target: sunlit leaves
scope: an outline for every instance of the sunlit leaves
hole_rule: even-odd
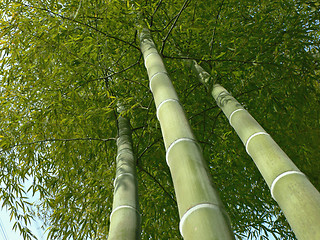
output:
[[[211,174],[229,213],[237,236],[247,238],[275,234],[287,239],[294,238],[250,158],[246,154],[240,141],[203,87],[179,58],[186,56],[196,59],[214,78],[231,92],[255,117],[314,183],[318,188],[319,177],[316,173],[319,136],[319,115],[315,106],[319,105],[319,6],[315,3],[300,4],[296,1],[191,1],[174,24],[176,18],[185,1],[63,1],[7,1],[0,2],[1,94],[0,99],[1,109],[0,122],[1,180],[6,189],[1,189],[1,197],[14,216],[22,220],[28,217],[28,204],[16,198],[23,195],[23,181],[30,176],[34,179],[29,192],[40,195],[39,211],[50,228],[49,232],[52,239],[81,239],[106,238],[108,232],[109,216],[111,210],[112,182],[114,177],[115,139],[117,134],[115,108],[116,99],[126,101],[131,124],[138,168],[140,202],[142,214],[142,239],[180,239],[176,206],[172,197],[174,191],[166,163],[159,124],[155,115],[155,109],[137,41],[137,25],[140,19],[150,27],[159,50],[171,28],[163,51],[165,63],[197,137],[202,145]],[[27,235],[27,229],[17,223],[16,227]],[[26,213],[18,212],[24,208]]]

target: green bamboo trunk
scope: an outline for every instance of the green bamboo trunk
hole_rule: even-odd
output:
[[[131,129],[128,119],[122,116],[121,114],[124,110],[122,106],[118,106],[118,111],[120,115],[118,118],[118,126],[119,130],[117,142],[118,152],[116,159],[116,177],[114,183],[114,188],[113,209],[110,218],[110,226],[108,240],[135,240],[140,239],[140,216],[139,212],[136,174],[136,163],[132,148]]]
[[[192,132],[176,93],[170,80],[161,58],[156,49],[149,32],[147,29],[143,29],[140,34],[141,48],[144,58],[146,67],[150,81],[150,88],[153,94],[157,110],[157,116],[160,123],[166,150],[166,160],[171,172],[177,200],[180,218],[180,231],[185,240],[222,240],[234,239],[230,226],[228,217],[219,198],[218,194],[213,185],[206,169],[201,150]]]
[[[276,200],[282,210],[298,239],[307,240],[320,240],[320,194],[307,178],[295,165],[270,136],[259,124],[241,105],[238,101],[234,98],[221,86],[217,84],[213,84],[211,77],[205,70],[194,61],[190,61],[192,69],[196,72],[200,80],[208,89],[217,103],[229,120],[230,124],[235,130],[245,146],[247,152],[251,157],[255,163],[270,189],[272,197]]]

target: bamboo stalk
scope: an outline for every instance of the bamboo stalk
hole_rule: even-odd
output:
[[[125,111],[122,105],[118,103],[118,110],[119,114],[118,121],[119,135],[117,141],[118,153],[116,159],[116,177],[114,181],[114,188],[113,209],[110,218],[110,227],[108,239],[111,240],[136,240],[140,239],[140,218],[138,202],[137,184],[134,154],[132,148],[131,129],[128,119],[121,115]]]
[[[241,105],[228,91],[218,84],[214,84],[209,73],[208,73],[199,65],[194,61],[189,61],[192,68],[198,76],[200,81],[206,86],[221,109],[229,120],[230,124],[235,130],[245,146],[247,152],[255,163],[270,189],[272,197],[276,200],[298,239],[307,240],[320,240],[320,194],[307,178],[295,165],[265,130],[259,124]]]
[[[157,110],[157,116],[160,123],[166,150],[166,160],[171,172],[177,200],[180,218],[180,231],[182,236],[187,240],[199,239],[204,240],[222,239],[226,240],[234,238],[229,222],[228,217],[219,198],[218,194],[213,185],[206,169],[201,150],[193,134],[173,86],[160,56],[157,51],[150,34],[147,29],[143,29],[140,34],[141,48],[144,58],[146,67],[150,81],[150,88],[153,94]]]

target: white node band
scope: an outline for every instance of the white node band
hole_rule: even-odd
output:
[[[258,132],[253,134],[248,138],[248,140],[246,142],[245,147],[247,153],[249,153],[247,154],[251,156],[248,150],[248,146],[250,142],[252,139],[253,138],[256,136],[261,135],[269,135],[268,133],[264,132]]]
[[[117,137],[116,144],[119,145],[119,142],[124,139],[123,138],[123,137],[129,135],[127,134],[122,134],[122,135]],[[121,114],[120,115],[121,117]]]
[[[209,203],[203,203],[194,206],[187,210],[183,215],[180,220],[179,227],[180,232],[183,237],[184,237],[183,232],[183,226],[187,218],[194,212],[198,210],[203,208],[207,208],[214,209],[223,210],[222,208],[217,205]]]
[[[156,52],[152,52],[148,54],[144,57],[144,63],[145,67],[147,67],[146,64],[147,59],[150,55],[155,54],[160,55]]]
[[[124,151],[126,150],[127,151],[131,151],[132,153],[132,148],[128,147],[125,147],[123,148],[118,151],[118,155]]]
[[[129,176],[133,178],[134,180],[134,175],[130,173],[121,173],[123,174],[119,174],[115,179],[114,182],[113,186],[114,184],[114,189],[116,186],[116,182],[120,177],[125,176]]]
[[[302,175],[305,176],[305,174],[299,171],[288,171],[283,173],[282,173],[275,178],[272,183],[270,189],[271,194],[272,198],[274,198],[275,200],[273,193],[274,188],[277,182],[282,178],[289,175],[296,174]]]
[[[152,76],[149,81],[149,87],[151,91],[152,93],[153,91],[151,86],[152,82],[152,81],[154,77],[160,74],[164,74],[168,75],[168,73],[166,72],[158,72],[153,75]]]
[[[180,106],[180,104],[179,100],[175,99],[167,99],[163,101],[158,105],[156,112],[157,118],[159,121],[159,111],[162,106],[166,103],[169,102],[175,102],[179,104]]]
[[[232,121],[232,117],[234,114],[235,113],[239,111],[245,110],[244,111],[246,110],[244,109],[238,109],[234,110],[230,115],[229,118],[229,123],[232,127],[233,126],[232,123],[231,119]]]
[[[117,156],[116,157],[117,162],[118,160],[118,159],[124,151],[125,150],[130,151],[131,155],[132,153],[132,149],[130,148],[124,148],[119,151],[118,152]]]
[[[200,147],[198,143],[193,139],[189,138],[182,138],[178,139],[172,142],[168,148],[166,152],[166,160],[168,167],[169,165],[168,159],[170,150],[178,143],[180,142],[187,141],[195,143],[199,146],[197,147]]]
[[[116,211],[121,209],[126,208],[133,210],[139,215],[140,218],[141,216],[137,209],[136,208],[129,205],[121,205],[123,206],[119,206],[112,210],[110,217],[110,222],[112,218],[112,216]]]

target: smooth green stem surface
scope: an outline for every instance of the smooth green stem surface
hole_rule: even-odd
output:
[[[124,108],[118,104],[118,111],[120,114],[118,120],[119,135],[117,141],[118,152],[116,160],[116,177],[114,183],[113,211],[110,217],[110,226],[108,240],[136,240],[140,239],[140,215],[138,211],[139,207],[138,200],[137,185],[136,172],[135,159],[132,147],[131,130],[129,120],[121,115],[124,111]]]
[[[208,174],[200,147],[196,141],[182,107],[166,70],[163,62],[155,47],[148,30],[144,29],[140,33],[141,49],[145,60],[145,64],[150,81],[150,87],[153,94],[157,110],[157,116],[159,120],[167,153],[166,158],[172,177],[177,200],[180,218],[180,231],[185,240],[222,240],[234,239],[229,222],[228,217]]]

